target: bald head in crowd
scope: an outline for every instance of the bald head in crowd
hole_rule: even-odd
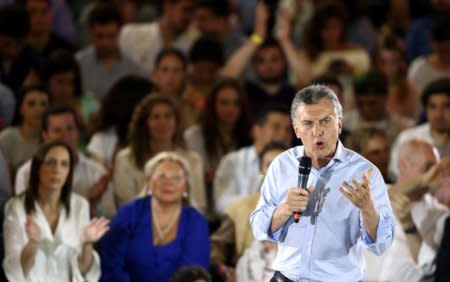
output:
[[[399,175],[398,180],[400,181],[409,180],[413,179],[429,170],[431,167],[439,161],[439,154],[437,150],[429,143],[418,139],[414,139],[404,143],[401,147],[399,153],[399,160],[398,165]]]

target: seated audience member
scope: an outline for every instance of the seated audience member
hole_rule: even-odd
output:
[[[418,92],[418,93],[422,93],[424,90],[430,83],[439,79],[450,78],[450,51],[448,46],[450,45],[450,21],[448,18],[443,22],[438,22],[433,29],[432,36],[432,53],[426,56],[419,57],[412,62],[408,70],[408,79]]]
[[[229,153],[222,158],[215,173],[213,188],[214,201],[215,209],[218,215],[223,215],[230,204],[241,198],[249,195],[259,190],[260,185],[260,163],[258,157],[264,146],[273,141],[279,142],[287,146],[291,144],[293,140],[293,133],[288,108],[275,106],[262,109],[256,118],[252,128],[252,133],[254,141],[252,145],[244,147],[238,150]]]
[[[38,56],[26,43],[26,37],[29,31],[29,24],[30,20],[27,11],[21,6],[13,4],[0,7],[0,81],[7,86],[17,95],[20,88],[26,83],[36,79],[36,75],[42,65]]]
[[[375,53],[373,61],[374,69],[375,69],[385,75],[388,85],[388,97],[386,106],[388,112],[397,114],[397,115],[417,120],[421,111],[420,100],[417,92],[412,85],[406,78],[406,64],[400,44],[396,42],[394,35],[389,34],[383,39],[379,49]]]
[[[82,196],[88,200],[92,209],[96,210],[99,203],[99,212],[109,216],[113,214],[112,203],[112,191],[108,190],[104,198],[103,196],[108,188],[106,179],[106,170],[100,165],[86,157],[83,153],[78,150],[79,123],[75,111],[69,107],[61,106],[50,107],[45,111],[42,117],[42,138],[44,142],[54,140],[61,140],[68,144],[71,148],[75,156],[74,171],[71,186],[73,192]],[[25,191],[29,182],[31,166],[31,161],[28,161],[18,169],[16,176],[15,187],[16,196]]]
[[[87,147],[90,158],[98,162],[108,169],[112,169],[114,156],[120,149],[125,148],[128,144],[127,136],[128,132],[128,126],[131,119],[134,108],[138,105],[141,100],[151,93],[152,89],[152,84],[144,78],[131,75],[118,80],[112,87],[102,101],[99,113],[97,117],[97,123],[94,127],[94,132]]]
[[[141,194],[146,196],[131,201],[120,208],[111,223],[111,229],[102,240],[100,250],[102,261],[102,281],[155,281],[168,282],[170,277],[181,267],[199,265],[206,269],[208,268],[210,247],[208,225],[206,219],[195,209],[188,204],[188,200],[191,187],[189,183],[190,166],[179,154],[172,152],[163,152],[156,155],[145,164],[145,172],[146,184]]]
[[[155,65],[151,74],[151,78],[158,93],[177,99],[181,99],[185,90],[187,75],[187,58],[180,50],[173,48],[168,48],[159,52],[155,60]]]
[[[399,173],[397,182],[387,190],[390,198],[397,223],[395,231],[396,235],[391,247],[379,257],[365,251],[368,271],[367,281],[422,281],[433,274],[435,267],[435,258],[440,246],[446,220],[450,214],[448,208],[438,203],[432,194],[436,180],[444,174],[448,175],[450,167],[447,161],[438,163],[438,155],[436,150],[431,144],[418,140],[410,140],[402,145],[399,155],[398,169]]]
[[[299,59],[298,64],[301,64],[311,73],[303,75],[308,75],[313,77],[327,73],[332,68],[340,69],[341,73],[351,76],[355,76],[367,72],[370,67],[370,58],[368,52],[360,46],[349,42],[346,38],[348,27],[346,15],[347,11],[339,2],[332,2],[328,1],[318,6],[306,28],[305,32],[304,49],[299,54]]]
[[[162,0],[162,13],[160,18],[150,23],[134,23],[126,24],[121,30],[119,41],[122,52],[127,55],[146,73],[150,73],[155,65],[155,59],[158,53],[163,49],[169,47],[176,47],[186,54],[198,35],[198,32],[189,29],[194,5],[194,1],[190,0]]]
[[[255,208],[260,197],[260,192],[257,191],[232,203],[225,211],[225,215],[218,230],[211,235],[211,260],[214,270],[229,278],[234,275],[234,268],[238,260],[247,248],[251,246],[254,240],[250,224],[248,220],[241,220],[248,218]],[[286,145],[276,142],[271,142],[264,147],[259,155],[261,176],[263,177],[267,170],[272,160],[280,153],[288,149]],[[261,186],[262,178],[257,186]]]
[[[17,170],[21,165],[32,157],[37,149],[41,139],[41,134],[42,114],[49,105],[49,95],[45,89],[38,85],[31,85],[23,88],[19,93],[16,111],[16,117],[14,122],[15,126],[6,128],[0,132],[0,148],[7,161],[10,168],[12,178],[13,180]]]
[[[51,26],[54,14],[52,4],[57,1],[45,0],[22,0],[30,18],[30,30],[27,38],[27,42],[34,51],[41,56],[42,61],[43,60],[47,59],[50,54],[56,50],[60,49],[64,49],[72,52],[74,48],[70,43],[51,30]]]
[[[386,77],[382,74],[376,71],[371,71],[355,82],[355,93],[356,109],[345,113],[343,122],[348,130],[351,132],[359,128],[374,127],[378,128],[386,132],[389,145],[393,143],[398,134],[405,129],[413,126],[415,122],[411,119],[408,119],[387,111],[388,87],[388,83]]]
[[[5,85],[1,82],[0,83],[0,130],[12,124],[13,120],[15,114],[16,100],[14,93]]]
[[[219,73],[221,68],[224,63],[224,58],[223,49],[219,42],[213,39],[206,37],[200,37],[193,45],[189,52],[188,80],[186,88],[183,95],[183,104],[186,104],[185,108],[191,116],[189,119],[196,122],[201,112],[205,106],[205,100],[212,89],[219,79]]]
[[[193,266],[191,267],[183,267],[178,270],[171,278],[168,282],[212,282],[211,278],[208,272],[205,271],[202,267],[198,266]]]
[[[288,64],[292,69],[296,63],[296,57],[293,59],[289,57],[290,53],[285,50],[284,46],[281,42],[269,37],[267,33],[268,7],[262,0],[257,4],[256,14],[257,20],[255,21],[254,34],[229,58],[221,72],[223,76],[233,77],[237,79],[242,77],[248,65],[254,77],[249,76],[244,81],[244,88],[249,98],[249,102],[251,106],[251,114],[256,114],[260,108],[271,105],[278,105],[289,106],[295,94],[295,89],[288,79]]]
[[[23,193],[9,200],[5,208],[4,232],[5,254],[3,265],[6,275],[10,281],[97,281],[100,277],[100,260],[93,248],[93,244],[99,240],[108,229],[109,220],[102,218],[89,219],[89,204],[85,199],[71,192],[73,172],[75,164],[75,157],[70,146],[60,141],[53,141],[42,145],[33,158],[28,189]]]
[[[206,203],[203,173],[203,166],[201,158],[198,154],[185,148],[182,132],[183,132],[182,123],[179,110],[176,102],[169,97],[153,94],[141,100],[134,112],[129,127],[129,146],[118,152],[115,160],[113,181],[115,192],[115,200],[118,207],[136,197],[146,184],[145,180],[144,167],[145,163],[159,152],[170,151],[174,151],[180,154],[188,161],[191,172],[188,179],[191,189],[189,196],[193,206],[203,212],[206,208]]]
[[[77,114],[80,124],[81,133],[85,133],[89,131],[90,128],[88,122],[92,114],[98,110],[99,106],[99,102],[94,98],[85,94],[82,87],[81,76],[79,66],[72,53],[65,50],[58,50],[51,54],[45,64],[41,73],[40,72],[42,83],[46,86],[51,98],[52,105],[64,105],[73,108]]]
[[[214,173],[218,164],[223,156],[228,153],[250,144],[250,129],[248,113],[248,102],[245,94],[240,84],[237,80],[225,78],[216,83],[206,99],[202,114],[199,119],[199,123],[188,128],[184,133],[184,138],[188,148],[200,154],[204,164],[207,182],[211,183],[214,177]]]
[[[389,155],[390,150],[388,142],[386,133],[384,130],[372,127],[367,128],[363,128],[353,131],[347,139],[346,142],[346,146],[360,154],[374,164],[380,171],[386,183],[391,183],[388,173]]]
[[[90,14],[89,19],[90,36],[92,41],[91,45],[77,52],[76,59],[80,67],[80,69],[84,91],[101,100],[107,93],[113,84],[124,76],[131,75],[143,75],[137,65],[126,56],[120,52],[118,44],[118,39],[122,21],[119,13],[112,3],[108,4],[104,4],[96,5]]]
[[[420,139],[432,144],[437,148],[441,157],[450,157],[450,78],[446,79],[440,79],[429,84],[422,93],[421,102],[426,115],[427,123],[402,131],[399,135],[392,147],[389,168],[389,170],[393,177],[396,177],[398,173],[398,152],[404,142],[413,139]]]
[[[246,38],[240,29],[233,27],[231,16],[231,9],[232,5],[229,0],[199,0],[201,1],[196,1],[196,3],[193,15],[193,25],[199,30],[201,34],[209,36],[218,41],[224,48],[225,57],[227,58],[232,54],[245,42]]]
[[[271,268],[272,264],[275,259],[277,251],[277,244],[273,242],[267,241],[262,241],[254,240],[249,248],[246,249],[240,259],[238,260],[236,268],[236,282],[249,282],[270,281],[274,274],[275,270]]]

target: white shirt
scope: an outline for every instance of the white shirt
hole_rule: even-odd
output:
[[[184,139],[188,148],[193,151],[197,152],[200,156],[202,158],[205,169],[206,170],[207,170],[211,169],[211,165],[209,162],[208,157],[206,151],[205,139],[202,132],[201,127],[198,125],[193,125],[185,130],[184,133]]]
[[[399,152],[401,145],[408,141],[415,139],[422,140],[431,144],[437,148],[441,157],[449,156],[446,152],[450,151],[450,142],[444,147],[438,146],[434,141],[431,135],[431,129],[429,123],[424,123],[426,124],[421,125],[402,131],[394,143],[391,150],[390,160],[389,167],[389,171],[395,179],[398,175],[398,158]]]
[[[78,161],[75,166],[74,171],[72,185],[72,191],[88,199],[90,189],[94,186],[106,172],[103,166],[88,158],[78,151]],[[31,159],[20,167],[16,175],[15,189],[16,195],[18,195],[27,189],[31,167]],[[113,193],[111,185],[108,185],[107,191],[103,195],[97,211],[97,215],[104,215],[110,218],[115,212],[115,206],[113,202]]]
[[[101,273],[100,268],[100,260],[98,255],[94,250],[94,260],[91,267],[84,277],[80,273],[77,259],[81,249],[80,243],[83,229],[89,222],[89,205],[86,200],[72,192],[70,203],[70,217],[67,218],[65,208],[61,211],[54,235],[39,205],[35,202],[35,213],[31,216],[40,229],[44,241],[40,243],[35,256],[35,261],[28,275],[28,279],[25,279],[21,266],[20,260],[22,250],[29,240],[25,230],[26,214],[24,204],[24,195],[12,198],[7,203],[5,209],[4,234],[5,252],[5,257],[3,262],[3,266],[6,275],[9,281],[37,281],[42,282],[51,281],[55,282],[72,281],[98,281]]]
[[[425,88],[426,88],[428,84],[439,79],[446,78],[450,78],[450,69],[445,70],[445,71],[437,69],[429,64],[426,56],[422,56],[415,59],[410,65],[408,69],[407,77],[410,82],[417,88],[418,93],[422,93]]]
[[[412,218],[422,238],[431,237],[422,241],[418,255],[418,259],[417,263],[413,260],[408,246],[407,237],[396,217],[396,228],[394,240],[390,248],[380,256],[376,256],[365,249],[364,254],[367,264],[367,277],[366,281],[382,281],[405,282],[412,282],[419,281],[424,276],[432,274],[435,269],[434,260],[441,242],[443,234],[445,221],[449,214],[448,208],[438,203],[430,194],[426,194],[420,201],[413,204],[411,211]]]
[[[105,131],[94,133],[86,149],[91,153],[100,158],[104,161],[108,168],[111,168],[113,163],[112,161],[115,150],[118,142],[118,138],[116,133],[114,129],[112,128]]]
[[[135,23],[127,24],[122,27],[119,39],[120,51],[134,61],[135,63],[141,67],[145,74],[149,75],[154,66],[154,62],[157,55],[163,48],[163,39],[161,33],[159,20],[151,23]],[[186,53],[188,52],[193,42],[198,37],[193,30],[187,30],[174,40],[171,45]]]
[[[238,199],[259,191],[261,180],[260,174],[259,159],[256,150],[254,146],[248,146],[239,150],[229,153],[222,158],[216,171],[214,179],[214,202],[217,214],[223,215],[228,206]]]

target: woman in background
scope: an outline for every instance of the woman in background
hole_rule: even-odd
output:
[[[189,181],[189,165],[179,154],[172,152],[162,152],[155,156],[145,164],[146,185],[141,193],[146,196],[134,200],[122,206],[112,221],[110,230],[101,243],[102,273],[103,271],[102,281],[108,282],[153,281],[168,282],[170,278],[180,267],[198,265],[208,270],[210,247],[208,225],[206,219],[197,211],[188,205]]]
[[[153,94],[142,100],[135,110],[129,128],[129,146],[118,152],[115,160],[113,181],[115,192],[116,203],[118,207],[138,196],[145,184],[144,164],[158,153],[166,151],[176,152],[183,156],[188,162],[192,173],[188,180],[191,187],[190,200],[193,206],[197,208],[201,211],[205,210],[206,204],[203,174],[203,166],[200,156],[196,153],[185,149],[184,141],[182,136],[183,128],[181,121],[180,112],[177,104],[171,97]]]
[[[37,149],[41,139],[41,131],[42,115],[49,104],[49,95],[45,88],[39,85],[35,84],[24,87],[20,92],[15,115],[14,126],[6,128],[0,132],[0,147],[10,169],[12,181],[17,170],[23,163],[32,158]]]
[[[187,129],[184,133],[184,138],[188,148],[200,154],[202,158],[205,169],[205,179],[207,184],[211,185],[214,178],[214,173],[222,157],[227,153],[245,146],[251,144],[251,139],[249,135],[250,129],[248,113],[248,102],[245,94],[239,82],[231,78],[227,78],[216,83],[206,100],[202,115],[197,124]]]

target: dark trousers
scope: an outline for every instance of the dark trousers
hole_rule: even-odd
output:
[[[282,274],[281,272],[277,271],[276,271],[270,281],[271,282],[295,282],[291,280]]]

